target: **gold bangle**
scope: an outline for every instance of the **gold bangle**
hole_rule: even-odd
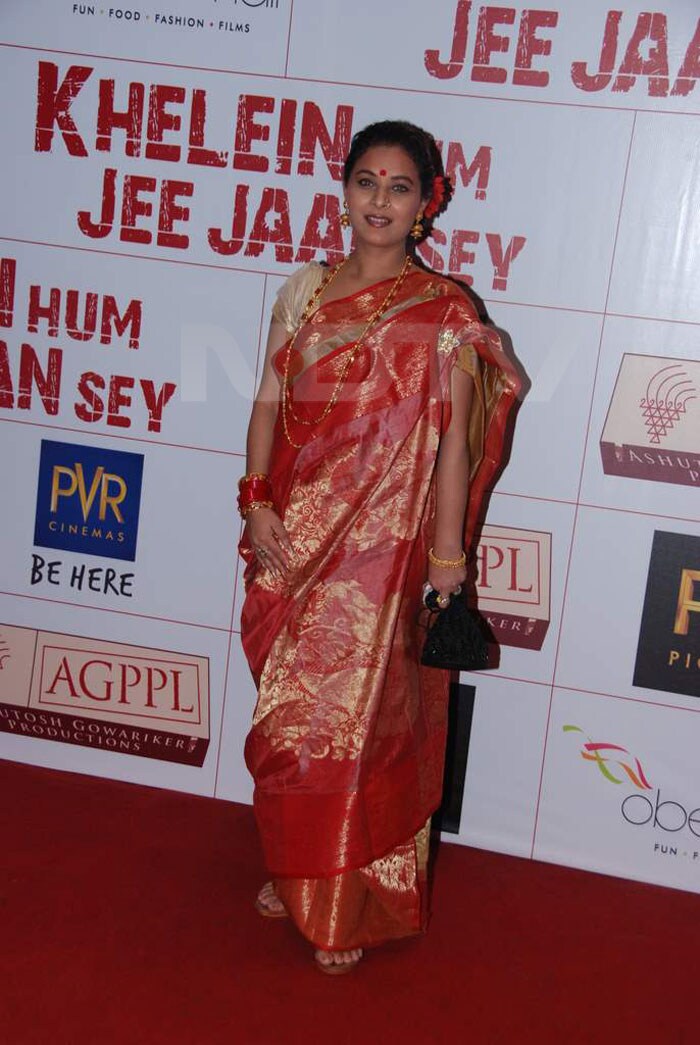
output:
[[[274,506],[273,501],[255,501],[239,510],[241,515],[244,519],[252,512],[261,508],[273,508]]]
[[[437,567],[449,569],[458,569],[464,567],[466,564],[466,554],[463,550],[459,559],[454,560],[438,558],[434,553],[433,547],[430,547],[428,551],[428,559],[431,564]]]

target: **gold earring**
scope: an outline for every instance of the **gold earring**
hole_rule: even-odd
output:
[[[343,228],[348,228],[351,224],[348,205],[346,199],[344,202],[344,209],[341,215],[340,219],[340,223]]]
[[[424,230],[422,221],[423,217],[422,212],[419,212],[410,231],[410,235],[414,240],[418,240],[423,236]]]

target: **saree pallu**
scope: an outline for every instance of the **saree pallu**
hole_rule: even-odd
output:
[[[455,364],[474,378],[473,408],[469,420],[471,475],[466,540],[471,536],[481,496],[500,461],[506,417],[519,387],[494,331],[481,325],[469,300],[452,282],[414,267],[388,311],[370,331],[346,370],[356,340],[392,285],[390,280],[320,307],[299,333],[292,354],[285,345],[273,362],[282,377],[286,369],[295,414],[286,416],[292,447],[278,415],[269,471],[276,504],[297,555],[284,581],[259,567],[244,539],[246,597],[242,614],[242,641],[259,693],[244,756],[255,781],[254,806],[268,868],[276,882],[277,892],[302,932],[318,946],[341,949],[363,946],[420,931],[425,921],[424,885],[427,850],[427,821],[441,801],[449,674],[421,666],[421,595],[435,514],[435,468],[440,439],[450,420],[449,381]],[[288,299],[306,272],[288,280]]]

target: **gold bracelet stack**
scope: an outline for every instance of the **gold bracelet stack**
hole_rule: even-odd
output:
[[[458,569],[463,568],[466,564],[466,554],[463,550],[460,557],[455,560],[438,558],[435,554],[432,546],[428,551],[428,561],[434,566],[449,569]]]
[[[242,508],[238,509],[242,519],[246,519],[249,514],[258,509],[263,508],[273,508],[275,504],[271,501],[255,501]]]

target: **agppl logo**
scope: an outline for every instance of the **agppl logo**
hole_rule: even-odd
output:
[[[700,696],[700,537],[655,530],[652,548],[633,681],[634,686],[685,694],[696,697]]]
[[[579,753],[585,761],[595,764],[603,778],[609,783],[619,786],[631,783],[635,790],[624,798],[619,809],[626,823],[636,827],[652,826],[668,833],[675,833],[687,828],[693,836],[700,839],[700,807],[689,812],[679,802],[671,800],[661,800],[661,789],[657,788],[655,792],[639,759],[631,755],[628,749],[616,744],[594,741],[589,737],[583,743]],[[676,850],[670,855],[681,855],[694,860],[700,860],[700,854],[696,851],[689,852]],[[576,733],[585,736],[584,731],[576,725],[568,724],[562,727],[564,733]],[[662,847],[657,843],[654,848],[658,851]],[[651,797],[646,796],[648,792],[652,792]]]
[[[88,446],[42,440],[36,508],[34,545],[133,561],[136,556],[136,550],[143,467],[143,455]]]
[[[0,732],[126,754],[202,767],[209,746],[209,662],[206,656],[129,645],[79,636],[47,632],[0,623]]]
[[[478,609],[486,620],[497,642],[502,645],[541,650],[548,628],[550,617],[551,533],[485,524],[482,528],[476,553],[477,566],[476,589]]]

